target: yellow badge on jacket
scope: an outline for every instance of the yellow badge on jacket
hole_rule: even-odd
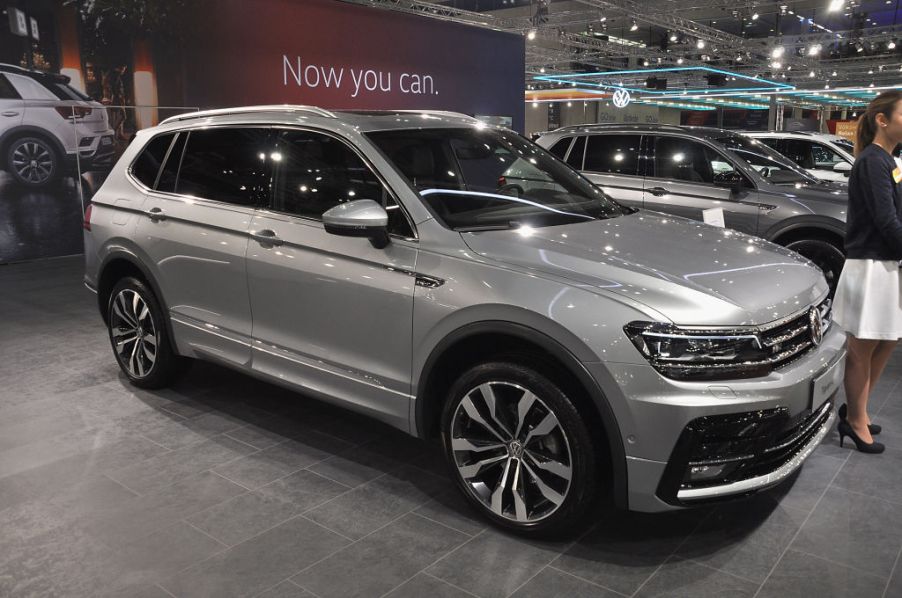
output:
[[[892,171],[892,175],[895,183],[899,183],[902,182],[902,170],[898,167]]]

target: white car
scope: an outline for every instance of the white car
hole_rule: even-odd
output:
[[[795,162],[814,176],[822,180],[834,182],[847,183],[854,162],[853,145],[849,140],[836,135],[806,132],[795,132],[781,131],[779,132],[744,132],[746,136],[759,140]]]
[[[68,85],[70,79],[63,75],[38,72],[0,63],[0,169],[7,171],[20,184],[31,187],[42,187],[53,182],[65,173],[91,170],[111,163],[114,152],[114,131],[110,128],[106,107]]]

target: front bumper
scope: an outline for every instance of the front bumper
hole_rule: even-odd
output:
[[[842,380],[845,351],[845,335],[838,325],[832,325],[825,334],[822,343],[795,361],[764,377],[733,381],[703,382],[682,382],[664,378],[649,365],[608,363],[586,364],[600,383],[617,420],[626,454],[627,478],[627,506],[632,510],[647,512],[663,511],[755,492],[774,485],[791,475],[818,445],[833,423],[832,402],[838,385]],[[723,458],[745,457],[749,467],[715,484],[687,484],[687,468],[704,456],[704,450],[693,456],[690,430],[701,421],[713,422],[760,415],[774,415],[771,428],[752,443],[750,452],[726,453]],[[822,380],[827,371],[833,383],[827,388],[815,389],[813,381]]]

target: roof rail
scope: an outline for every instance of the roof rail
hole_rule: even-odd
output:
[[[427,114],[427,115],[455,117],[471,120],[479,120],[474,117],[463,113],[451,111],[431,110],[400,109],[399,109],[397,110],[393,110],[391,112],[417,114]]]
[[[260,112],[272,112],[307,113],[322,117],[335,118],[335,113],[314,106],[281,104],[283,105],[259,105],[207,110],[188,113],[167,118],[160,123],[161,125],[185,120],[215,116],[219,116]]]

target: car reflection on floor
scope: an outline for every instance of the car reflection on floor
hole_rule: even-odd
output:
[[[8,174],[0,171],[0,264],[42,258],[83,253],[82,225],[83,215],[82,193],[86,203],[98,185],[99,178],[88,172],[80,178],[67,177],[53,185],[40,189],[30,189],[16,184]],[[78,193],[81,185],[82,194]]]

